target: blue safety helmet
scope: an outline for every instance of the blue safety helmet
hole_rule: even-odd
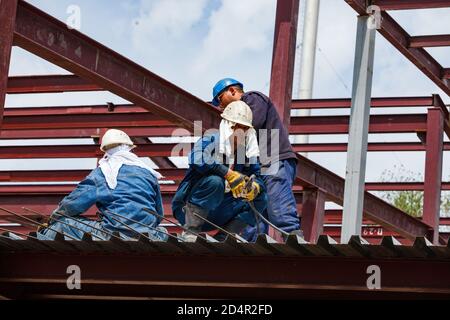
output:
[[[240,82],[234,79],[230,78],[224,78],[216,83],[216,84],[213,88],[213,99],[212,104],[217,107],[220,103],[218,99],[219,95],[229,87],[235,85],[240,86],[243,90],[243,84]]]

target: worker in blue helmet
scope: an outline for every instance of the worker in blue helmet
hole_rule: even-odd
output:
[[[262,176],[267,189],[268,199],[267,212],[265,212],[271,222],[279,228],[288,233],[295,234],[302,236],[300,228],[300,220],[298,216],[296,201],[292,191],[292,188],[296,174],[297,161],[297,157],[290,144],[288,132],[280,118],[276,109],[273,103],[267,96],[260,92],[254,91],[244,92],[244,86],[242,82],[232,78],[224,78],[216,83],[213,89],[213,97],[212,104],[218,107],[222,110],[235,101],[243,101],[249,105],[253,113],[253,126],[258,132],[259,148],[261,149],[260,156],[260,160],[263,169]],[[247,230],[249,233],[256,233],[256,228]],[[269,151],[278,148],[277,152],[273,153]],[[262,143],[262,135],[266,143]],[[267,224],[264,228],[268,229]]]

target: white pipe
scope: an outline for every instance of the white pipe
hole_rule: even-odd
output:
[[[313,92],[314,73],[315,65],[315,60],[317,37],[318,23],[320,0],[305,0],[305,8],[303,36],[301,61],[300,68],[299,91],[299,99],[311,99]],[[303,109],[298,112],[298,116],[310,116],[311,112],[310,109]],[[299,137],[298,143],[306,144],[309,140],[309,136],[306,135]],[[304,152],[302,155],[307,156]]]

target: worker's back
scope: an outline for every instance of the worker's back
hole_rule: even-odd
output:
[[[117,231],[131,237],[136,237],[136,233],[132,231],[116,220],[121,221],[137,231],[147,233],[147,232],[154,233],[151,228],[144,227],[143,225],[148,225],[151,227],[156,227],[160,221],[155,216],[143,210],[145,208],[154,211],[160,215],[163,215],[162,201],[159,187],[157,179],[147,170],[138,166],[122,165],[117,178],[117,185],[115,189],[110,189],[100,168],[94,169],[88,177],[80,183],[78,187],[68,196],[62,201],[60,205],[74,213],[79,210],[87,210],[90,205],[95,204],[102,215],[102,226],[109,231]],[[139,222],[135,223],[130,220],[118,217],[108,213],[111,212]]]

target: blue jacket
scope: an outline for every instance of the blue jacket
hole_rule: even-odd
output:
[[[139,232],[153,234],[157,233],[152,229],[108,213],[111,212],[130,218],[143,224],[156,228],[160,222],[155,216],[143,210],[144,207],[154,211],[162,216],[163,211],[161,194],[157,179],[148,170],[135,166],[123,165],[120,170],[117,179],[117,185],[114,190],[110,189],[100,168],[95,169],[82,181],[78,185],[74,190],[61,201],[57,210],[69,216],[79,216],[95,204],[101,214],[101,223],[103,228],[112,232],[117,231],[134,238],[138,235],[110,217],[118,219]]]
[[[181,182],[172,201],[172,212],[179,221],[181,219],[176,215],[184,205],[190,193],[193,186],[203,177],[211,175],[215,175],[224,178],[229,169],[229,165],[224,161],[221,162],[214,158],[215,151],[219,149],[219,133],[207,135],[197,141],[189,155],[189,167],[184,178]],[[246,164],[236,164],[233,169],[233,170],[241,173],[247,176],[255,175],[256,177],[255,181],[260,185],[262,193],[266,191],[265,186],[260,174],[260,164],[258,159],[246,159]]]

